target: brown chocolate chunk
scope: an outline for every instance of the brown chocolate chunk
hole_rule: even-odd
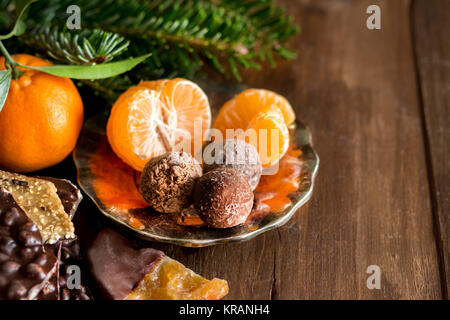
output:
[[[59,274],[60,276],[58,284],[60,291],[60,300],[91,300],[92,296],[89,289],[85,285],[81,284],[79,288],[75,288],[69,289],[68,284],[68,279],[70,275],[68,272],[68,266],[73,265],[81,266],[81,261],[80,248],[78,243],[74,242],[69,246],[63,246],[61,252],[61,261]],[[81,276],[83,277],[83,273]]]
[[[49,281],[56,272],[58,264],[58,260],[56,256],[50,253],[44,251],[42,244],[43,242],[39,231],[37,227],[25,213],[17,203],[11,194],[5,188],[0,188],[0,299],[35,299],[39,293]]]
[[[111,299],[120,300],[125,299],[152,268],[156,264],[165,256],[163,252],[150,248],[138,249],[134,247],[132,243],[117,233],[109,229],[103,229],[97,236],[88,252],[88,260],[92,275],[98,284],[103,293],[106,298]]]

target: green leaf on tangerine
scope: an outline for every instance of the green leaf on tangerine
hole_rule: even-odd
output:
[[[143,61],[148,58],[151,54],[145,55],[116,62],[94,65],[57,65],[36,67],[19,64],[23,67],[36,70],[57,76],[75,79],[86,79],[91,80],[108,78],[119,75],[130,70]]]
[[[9,70],[0,70],[0,112],[2,110],[7,98],[9,90],[11,79],[11,71]]]

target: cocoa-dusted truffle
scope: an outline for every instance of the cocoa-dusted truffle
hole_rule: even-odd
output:
[[[224,167],[236,170],[244,174],[253,190],[255,190],[260,180],[262,171],[262,167],[258,152],[255,147],[239,139],[228,139],[226,140],[214,142],[210,144],[205,148],[204,157],[204,171],[207,172],[219,168]]]
[[[218,168],[218,169],[210,171],[203,175],[198,181],[194,193],[194,206],[198,211],[200,216],[209,226],[217,228],[227,228],[236,226],[245,222],[252,209],[253,205],[254,196],[250,186],[245,176],[241,173],[232,169],[224,168]]]
[[[176,213],[180,211],[191,203],[191,197],[196,181],[202,174],[202,169],[199,163],[189,154],[182,152],[170,152],[151,159],[146,165],[142,173],[140,181],[140,186],[141,192],[145,200],[156,210],[163,213]]]

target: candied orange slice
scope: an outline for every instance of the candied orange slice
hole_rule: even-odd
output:
[[[126,163],[136,170],[141,171],[149,160],[164,153],[175,150],[188,152],[194,154],[201,150],[205,135],[211,124],[211,114],[209,102],[205,93],[193,82],[183,79],[175,79],[173,80],[162,80],[141,82],[138,86],[129,89],[119,97],[112,108],[107,127],[107,134],[108,140],[114,152]]]
[[[166,256],[165,255],[157,265],[146,275],[144,279],[139,282],[137,286],[125,299],[128,300],[218,300],[225,296],[228,292],[228,285],[227,281],[215,278],[211,280],[208,280],[195,273],[180,263]]]

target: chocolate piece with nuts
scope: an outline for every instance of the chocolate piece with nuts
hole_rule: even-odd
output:
[[[0,188],[0,299],[14,300],[21,299],[35,299],[51,278],[57,272],[58,260],[54,254],[44,251],[42,244],[42,239],[39,231],[36,225],[25,213],[17,203],[10,192],[3,188]]]
[[[68,283],[70,274],[68,270],[69,266],[81,266],[81,261],[80,248],[77,241],[73,241],[72,243],[66,244],[60,243],[52,245],[46,245],[45,248],[47,252],[53,252],[59,259],[59,270],[46,285],[38,296],[37,300],[91,300],[92,298],[90,291],[86,286],[81,285],[77,288],[69,288]]]
[[[52,182],[40,179],[27,177],[17,174],[6,172],[0,170],[0,187],[4,188],[10,192],[18,204],[38,227],[44,242],[52,244],[61,239],[70,239],[75,237],[74,232],[74,227],[68,215],[65,213],[63,205],[57,193],[57,189]]]
[[[69,240],[59,241],[55,244],[49,244],[45,245],[45,249],[59,257],[59,269],[42,291],[37,298],[39,300],[90,300],[92,297],[88,288],[82,285],[78,288],[68,289],[68,278],[70,275],[67,268],[72,265],[81,266],[82,262],[79,242],[75,239]],[[57,187],[57,193],[60,198],[66,213],[72,220],[82,199],[81,191],[68,180],[49,177],[38,177],[38,178],[50,181]]]
[[[68,282],[70,274],[69,275],[68,268],[69,266],[74,265],[81,266],[81,259],[80,248],[78,242],[75,242],[70,245],[61,247],[61,261],[60,265],[58,285],[60,289],[60,300],[91,300],[92,298],[91,294],[88,288],[82,284],[77,288],[69,289]]]

